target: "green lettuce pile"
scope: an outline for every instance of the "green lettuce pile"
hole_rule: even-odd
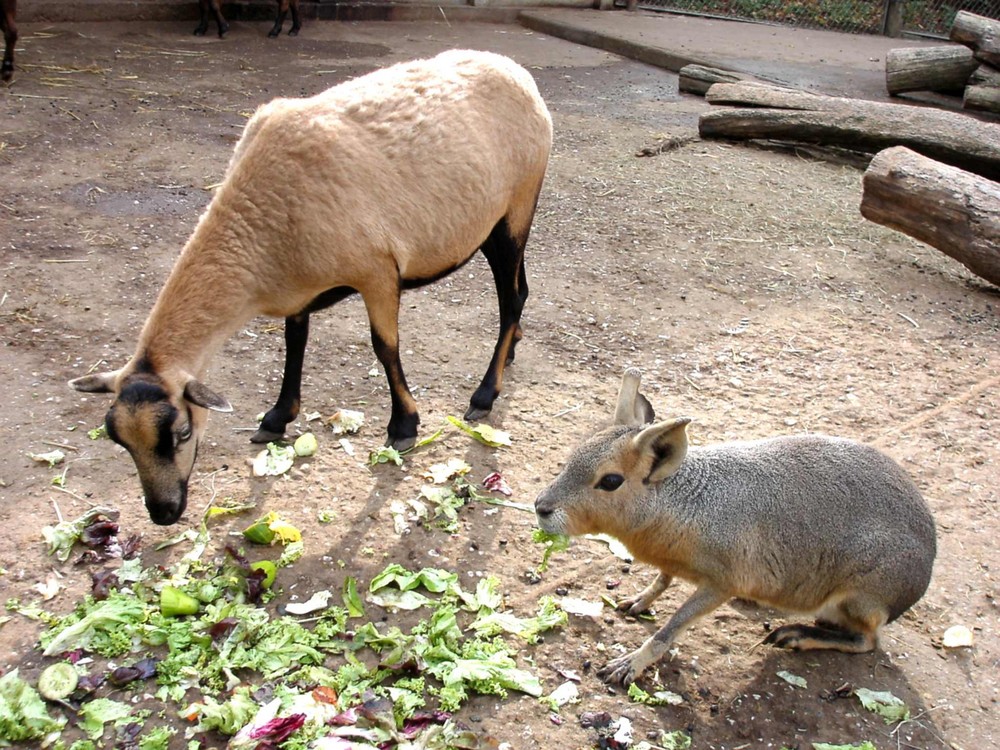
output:
[[[243,551],[228,547],[212,561],[203,559],[211,542],[205,518],[198,533],[187,535],[194,548],[169,569],[143,568],[139,560],[126,561],[118,572],[118,582],[96,597],[90,595],[65,617],[55,617],[34,606],[8,601],[8,609],[39,620],[47,626],[39,641],[45,661],[69,659],[79,674],[79,687],[64,699],[48,704],[15,670],[0,678],[0,746],[26,741],[58,750],[86,750],[107,745],[106,733],[112,730],[117,746],[154,750],[176,747],[178,726],[189,723],[183,735],[192,750],[208,732],[230,736],[229,748],[357,748],[486,748],[489,743],[462,726],[452,716],[473,693],[506,696],[509,690],[539,697],[544,690],[535,674],[518,665],[518,641],[536,643],[541,632],[566,624],[566,614],[552,598],[541,598],[536,615],[522,618],[505,609],[496,578],[480,578],[474,591],[462,589],[457,573],[433,568],[412,571],[393,563],[369,582],[367,602],[391,612],[412,611],[404,620],[417,623],[409,629],[368,620],[354,579],[344,581],[344,606],[326,606],[303,620],[276,614],[271,603],[281,582],[281,569],[302,554],[301,540],[288,543],[284,554],[261,591],[260,564],[248,564]],[[127,688],[148,699],[151,693],[167,707],[153,721],[121,692],[120,680],[101,687],[99,676],[110,677],[133,664],[156,663],[146,677],[139,668]],[[72,712],[83,737],[69,745],[63,735]]]

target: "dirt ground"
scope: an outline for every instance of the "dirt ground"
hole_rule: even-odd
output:
[[[359,408],[368,416],[353,459],[320,430],[320,452],[288,477],[266,480],[250,476],[248,431],[277,394],[283,355],[279,322],[259,319],[231,339],[205,380],[236,405],[232,415],[213,415],[197,464],[184,525],[194,525],[215,493],[257,502],[261,511],[277,510],[304,531],[307,547],[287,596],[340,586],[347,574],[365,581],[391,561],[500,576],[511,607],[529,612],[540,595],[562,592],[589,599],[638,591],[655,571],[617,559],[601,544],[579,539],[535,585],[525,575],[540,562],[530,513],[476,504],[462,510],[460,531],[394,534],[388,503],[417,493],[420,471],[451,456],[465,458],[478,478],[500,469],[519,502],[532,503],[576,442],[610,417],[621,372],[629,364],[644,369],[647,393],[660,415],[690,415],[695,443],[819,430],[868,441],[885,449],[910,471],[937,515],[940,554],[925,598],[883,633],[881,649],[869,655],[797,654],[756,647],[765,626],[727,606],[683,636],[671,659],[641,681],[683,694],[681,706],[654,708],[633,704],[583,667],[640,643],[691,591],[679,583],[656,604],[657,623],[578,616],[530,653],[548,691],[562,682],[558,668],[581,671],[581,703],[564,709],[560,726],[534,698],[475,698],[462,717],[516,749],[594,747],[595,735],[576,720],[583,710],[631,717],[639,740],[658,728],[690,730],[694,748],[809,748],[812,741],[847,743],[870,739],[879,748],[1000,748],[998,615],[1000,295],[938,252],[864,221],[858,213],[862,173],[802,156],[697,140],[647,159],[635,153],[673,136],[694,136],[703,100],[678,95],[675,75],[515,27],[440,23],[309,24],[300,38],[266,39],[267,24],[236,24],[226,40],[190,37],[190,24],[85,24],[24,27],[14,86],[0,90],[1,365],[8,405],[0,413],[0,526],[0,598],[38,599],[33,587],[53,571],[39,532],[57,513],[76,517],[93,502],[121,508],[123,533],[143,533],[145,550],[175,531],[148,522],[132,462],[115,444],[86,437],[102,420],[109,399],[71,392],[64,382],[93,368],[117,368],[130,357],[142,320],[225,166],[247,116],[272,96],[307,95],[375,67],[461,45],[510,54],[533,72],[555,118],[555,149],[527,253],[531,293],[523,320],[525,335],[491,422],[512,434],[512,447],[491,451],[454,431],[395,467],[366,468],[362,457],[383,441],[389,401],[358,299],[315,316],[304,384],[304,412]],[[487,263],[478,258],[455,275],[404,297],[401,330],[407,376],[420,405],[424,435],[463,410],[488,361],[495,336],[495,301]],[[0,667],[37,675],[36,625],[16,617],[0,629]],[[914,718],[895,729],[836,692],[844,685],[891,691],[909,704]],[[90,587],[87,571],[61,565],[63,591],[45,606],[67,612]],[[52,488],[52,470],[27,458],[55,443],[70,445],[65,492]],[[939,638],[955,623],[973,629],[973,648],[943,650]],[[808,688],[795,688],[775,675],[784,669],[807,679]],[[335,509],[337,524],[318,523],[321,509]]]

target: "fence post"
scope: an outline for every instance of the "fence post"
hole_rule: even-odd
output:
[[[900,37],[902,33],[902,0],[885,0],[884,4],[883,15],[882,34],[889,37],[896,38]]]

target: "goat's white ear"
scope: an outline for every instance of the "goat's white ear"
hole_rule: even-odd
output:
[[[87,375],[69,381],[68,385],[75,390],[83,392],[94,393],[113,393],[115,390],[115,384],[120,371],[112,371],[108,372]]]
[[[637,426],[650,423],[655,419],[655,413],[650,403],[639,391],[641,380],[641,371],[636,368],[628,368],[623,375],[615,413],[615,424],[627,426]]]
[[[192,379],[186,384],[184,392],[185,399],[194,404],[213,411],[224,412],[230,412],[234,409],[226,398],[216,393],[203,384],[196,380]]]
[[[651,469],[644,481],[647,484],[660,482],[675,472],[685,457],[688,449],[686,426],[691,422],[690,418],[684,417],[658,423],[644,429],[633,439],[633,445],[638,452],[651,460]]]

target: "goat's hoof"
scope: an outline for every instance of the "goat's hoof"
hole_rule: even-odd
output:
[[[299,32],[299,28],[293,28],[289,30],[288,35],[291,36],[297,36]]]
[[[464,415],[464,420],[468,422],[481,420],[488,416],[491,412],[491,408],[483,408],[474,406],[470,406]]]
[[[284,437],[284,432],[276,432],[260,427],[250,438],[250,442],[261,444],[282,440]]]
[[[270,38],[274,38],[278,37],[280,33],[280,29],[278,29],[272,28],[268,33],[268,37]]]
[[[222,26],[220,26],[218,31],[218,35],[221,40],[229,30],[230,26],[229,28],[228,22]]]
[[[386,442],[386,446],[393,448],[401,453],[411,449],[415,446],[417,439],[416,435],[412,436],[407,436],[396,438],[389,437]]]
[[[206,32],[207,29],[201,27],[197,27],[192,33],[196,36],[204,36]]]

